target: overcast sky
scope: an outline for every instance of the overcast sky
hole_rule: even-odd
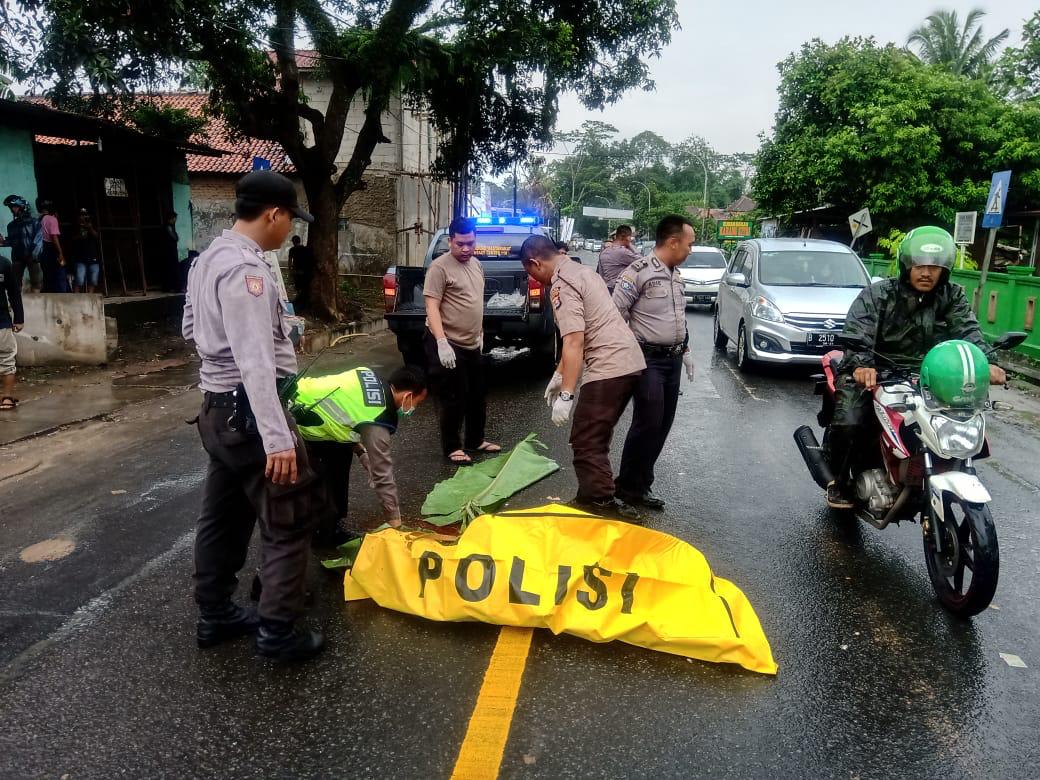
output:
[[[704,136],[721,153],[752,152],[758,148],[758,133],[770,130],[777,104],[778,62],[815,36],[831,43],[846,35],[873,35],[878,41],[904,44],[909,33],[937,8],[955,9],[962,18],[975,6],[987,11],[983,24],[987,38],[1006,28],[1011,29],[1009,44],[1018,45],[1023,22],[1040,7],[1037,0],[846,0],[745,0],[741,3],[678,0],[681,29],[673,34],[673,40],[661,57],[649,63],[657,87],[655,92],[633,92],[603,112],[585,110],[572,94],[562,98],[558,129],[576,129],[584,119],[600,119],[616,126],[625,138],[649,129],[674,142],[693,134]]]

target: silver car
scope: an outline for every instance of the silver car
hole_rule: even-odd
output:
[[[754,239],[739,244],[720,283],[714,326],[714,342],[717,349],[724,350],[731,339],[736,342],[738,367],[743,371],[750,370],[755,363],[818,364],[821,355],[834,348],[852,302],[871,279],[861,261],[847,246],[831,241],[804,239]]]
[[[686,260],[678,269],[683,281],[687,306],[696,305],[714,306],[718,295],[720,280],[726,268],[726,257],[719,248],[703,246],[694,246]]]

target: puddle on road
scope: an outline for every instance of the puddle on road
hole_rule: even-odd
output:
[[[73,540],[62,538],[54,538],[39,542],[23,549],[20,554],[21,561],[28,563],[37,563],[61,560],[69,555],[77,548]]]

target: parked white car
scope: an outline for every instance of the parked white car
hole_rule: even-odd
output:
[[[872,282],[860,258],[845,245],[830,241],[806,239],[753,239],[738,244],[720,284],[714,322],[714,342],[717,349],[725,350],[730,339],[736,342],[738,368],[747,372],[756,363],[819,364],[821,356],[835,347],[851,305],[862,289]]]
[[[707,305],[713,308],[717,299],[721,279],[726,267],[725,254],[719,248],[704,246],[694,246],[686,260],[679,268],[679,272],[684,282],[684,290],[687,306],[696,305]]]

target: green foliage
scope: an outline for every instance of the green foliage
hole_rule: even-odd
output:
[[[982,19],[986,12],[977,8],[969,12],[962,26],[956,10],[939,10],[927,17],[925,23],[914,30],[909,37],[907,43],[925,63],[938,66],[955,75],[962,75],[975,78],[984,78],[988,76],[999,48],[1009,35],[1009,30],[1005,29],[988,40],[983,38]]]
[[[536,448],[547,449],[537,438],[535,434],[531,434],[510,451],[471,466],[460,467],[454,476],[437,484],[427,497],[421,508],[421,512],[429,523],[440,527],[461,523],[463,528],[481,514],[498,509],[513,495],[560,469],[556,462],[538,453]]]
[[[194,117],[184,109],[156,106],[149,103],[141,103],[132,108],[127,115],[134,125],[143,133],[182,142],[186,142],[206,126],[206,118]]]
[[[396,95],[423,109],[439,134],[437,170],[448,177],[488,170],[498,173],[550,139],[562,91],[572,90],[589,109],[614,103],[627,89],[652,87],[646,59],[659,53],[679,25],[674,0],[550,0],[534,4],[517,0],[346,0],[286,2],[279,0],[100,0],[12,0],[23,13],[39,12],[33,69],[37,83],[58,100],[84,92],[97,96],[125,95],[186,81],[209,86],[213,107],[241,134],[279,142],[299,172],[313,213],[317,282],[312,300],[319,315],[335,318],[336,215],[348,196],[359,189],[378,144],[389,142],[382,125]],[[307,39],[318,60],[313,72],[328,79],[329,85],[321,111],[308,102],[300,70],[315,65],[314,58],[298,59],[296,41]],[[365,119],[360,128],[345,134],[349,106],[362,105]],[[11,59],[7,27],[0,31],[0,62]]]
[[[876,230],[924,224],[952,225],[955,211],[983,208],[991,171],[1011,168],[1016,172],[1008,206],[1012,210],[1036,202],[1040,189],[1040,118],[1035,108],[1009,106],[994,95],[982,81],[956,76],[925,64],[895,45],[879,46],[871,39],[845,39],[831,46],[816,39],[781,63],[780,103],[773,136],[764,140],[759,156],[754,191],[761,209],[779,215],[829,203],[851,212],[865,206],[871,209]]]
[[[1022,34],[1022,45],[1018,47],[1007,47],[996,64],[993,81],[997,91],[1015,101],[1035,100],[1040,97],[1040,11],[1036,11],[1024,24]]]
[[[899,247],[907,233],[896,228],[892,228],[886,237],[882,237],[877,240],[878,246],[887,251],[891,259],[895,260],[898,256]]]

